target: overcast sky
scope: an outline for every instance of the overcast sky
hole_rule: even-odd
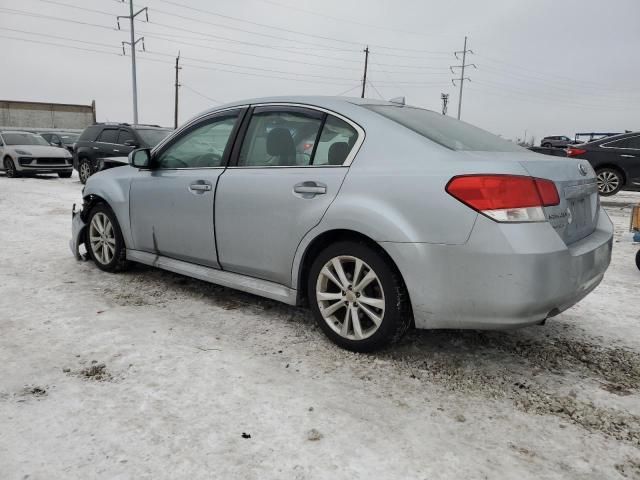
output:
[[[149,7],[149,24],[142,13],[135,25],[138,34],[145,37],[146,52],[138,53],[139,122],[172,125],[174,102],[174,57],[180,49],[182,60],[179,118],[181,122],[216,103],[259,96],[298,94],[359,96],[366,44],[371,49],[367,98],[406,96],[408,103],[440,111],[442,92],[450,94],[449,115],[457,115],[458,89],[451,84],[450,65],[459,64],[452,52],[462,50],[464,37],[468,34],[469,61],[478,66],[467,71],[471,81],[465,84],[461,119],[509,138],[536,137],[591,131],[640,130],[640,0],[368,0],[135,0],[135,8]],[[121,42],[129,40],[128,20],[121,20],[122,31],[116,29],[116,15],[128,15],[128,3],[112,0],[0,0],[0,39],[2,43],[3,72],[0,76],[0,99],[88,104],[96,100],[98,121],[132,121],[130,51],[123,57]]]

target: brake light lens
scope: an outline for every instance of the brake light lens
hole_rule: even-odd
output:
[[[567,150],[567,156],[572,157],[584,154],[586,151],[585,149],[575,148],[569,147]]]
[[[558,205],[560,201],[558,192],[554,182],[550,180],[524,176],[489,174],[482,174],[478,175],[466,175],[453,177],[446,186],[446,191],[455,198],[475,210],[499,222],[536,222],[547,221],[542,207]]]

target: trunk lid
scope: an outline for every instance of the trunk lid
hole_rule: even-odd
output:
[[[558,205],[544,208],[546,216],[552,226],[567,245],[585,238],[595,230],[598,221],[599,207],[599,197],[595,172],[588,161],[576,158],[562,158],[545,156],[537,154],[522,153],[517,160],[531,176],[551,180],[556,184],[560,200]]]

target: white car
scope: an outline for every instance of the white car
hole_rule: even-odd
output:
[[[53,146],[41,136],[33,133],[20,131],[5,131],[0,131],[0,155],[2,159],[1,168],[10,179],[26,174],[49,173],[56,173],[62,178],[70,178],[73,171],[72,156],[67,149]]]

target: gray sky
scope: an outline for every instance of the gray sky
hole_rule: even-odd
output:
[[[392,97],[406,95],[408,103],[439,110],[441,92],[450,93],[449,115],[456,115],[458,91],[452,84],[448,67],[457,63],[452,51],[462,49],[464,36],[469,35],[470,60],[479,68],[467,70],[472,82],[465,84],[462,119],[509,138],[556,134],[572,135],[578,131],[607,131],[640,130],[640,60],[640,0],[422,0],[366,1],[336,0],[135,0],[135,8],[149,7],[149,23],[136,22],[137,33],[144,35],[147,52],[139,53],[138,74],[140,122],[173,125],[174,57],[179,49],[183,59],[180,122],[217,103],[258,96],[296,94],[359,95],[364,57],[362,50],[368,43],[371,51],[367,97]],[[0,38],[3,48],[3,73],[0,77],[0,96],[4,99],[88,104],[95,98],[99,120],[132,121],[130,56],[123,56],[120,42],[129,40],[129,31],[117,31],[115,16],[128,14],[128,4],[115,0],[0,0]],[[128,30],[127,20],[122,21],[123,30]]]

